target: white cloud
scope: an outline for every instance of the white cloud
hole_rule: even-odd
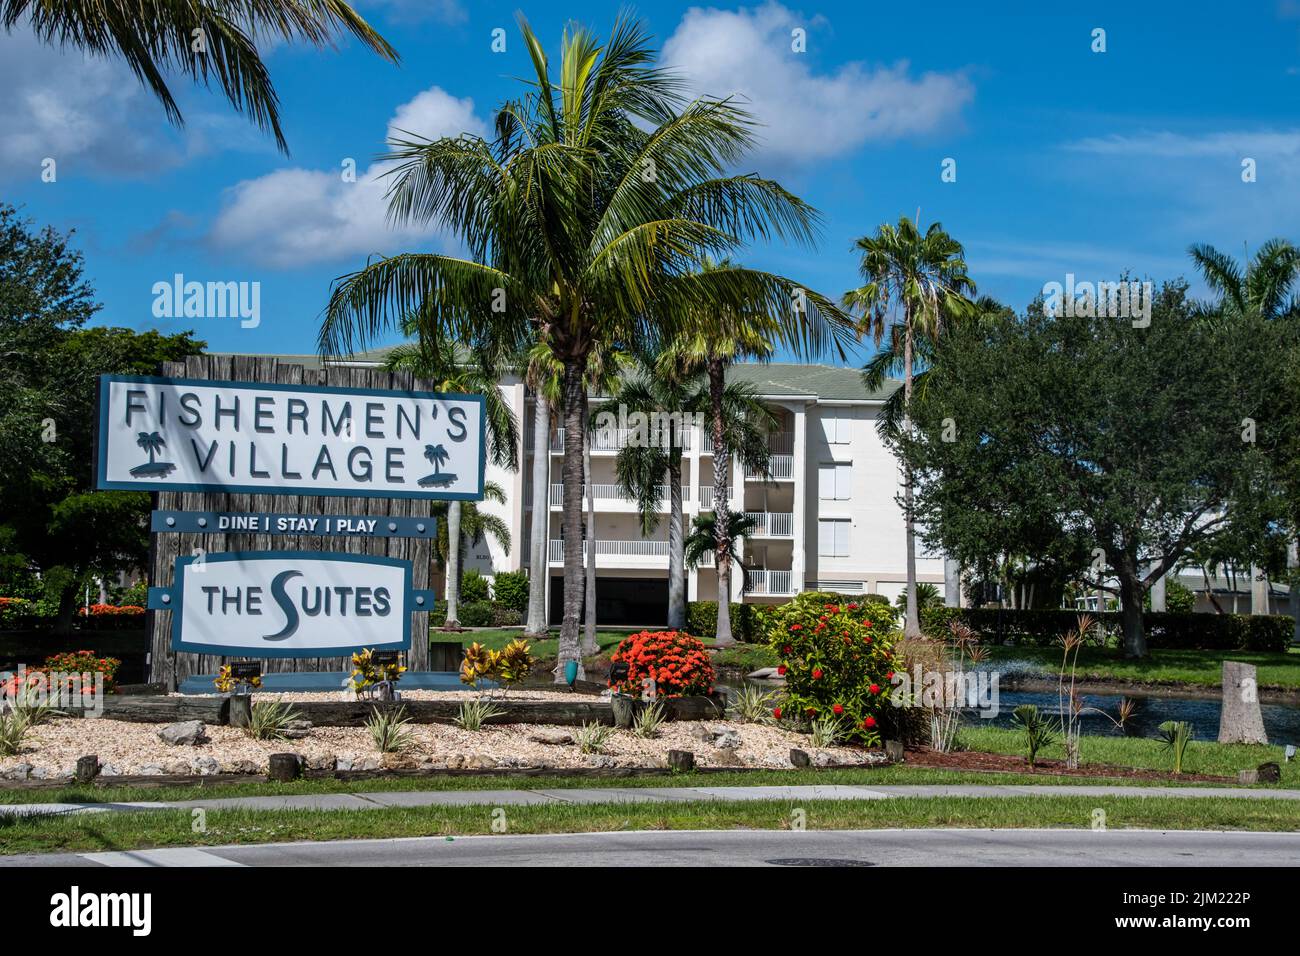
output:
[[[1225,131],[1194,135],[1163,131],[1148,132],[1131,135],[1115,134],[1103,137],[1090,137],[1066,144],[1067,150],[1105,156],[1144,156],[1168,158],[1274,156],[1294,156],[1300,153],[1300,131],[1294,130],[1266,131]]]
[[[378,253],[389,253],[416,244],[425,246],[438,230],[433,226],[390,227],[386,217],[388,179],[382,175],[392,164],[379,161],[356,171],[356,182],[345,182],[341,157],[339,165],[328,169],[290,168],[239,183],[226,191],[222,207],[207,237],[208,243],[280,269],[313,263],[343,260]],[[434,86],[398,107],[387,126],[388,137],[410,134],[431,138],[468,132],[486,136],[487,124],[475,114],[472,100],[456,98]]]
[[[748,109],[766,126],[759,131],[763,153],[784,160],[815,160],[847,153],[869,140],[890,140],[931,132],[957,116],[975,94],[971,83],[962,72],[913,74],[906,61],[875,68],[859,62],[847,63],[833,72],[816,72],[808,63],[813,54],[792,52],[792,29],[807,29],[810,49],[817,41],[812,29],[821,22],[800,16],[774,1],[759,7],[734,10],[690,8],[662,50],[665,65],[681,70],[696,93],[717,97],[736,95],[747,101]]]
[[[409,23],[429,21],[453,24],[462,23],[467,19],[467,12],[458,0],[365,0],[357,6],[368,16],[368,10],[372,7],[382,10],[387,19],[396,23]]]

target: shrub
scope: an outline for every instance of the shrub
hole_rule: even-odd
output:
[[[1191,590],[1176,580],[1168,580],[1166,586],[1166,611],[1173,613],[1192,613],[1195,605],[1195,596]]]
[[[1172,754],[1174,764],[1173,769],[1174,774],[1181,774],[1187,747],[1192,737],[1192,725],[1185,721],[1165,721],[1158,726],[1158,737],[1161,741],[1164,749]]]
[[[772,712],[778,695],[773,691],[767,691],[747,683],[737,691],[728,703],[733,715],[743,722],[767,725],[773,723]]]
[[[376,685],[384,681],[396,683],[407,668],[399,663],[378,664],[374,659],[375,649],[363,649],[363,651],[353,653],[351,660],[354,668],[350,676],[351,689],[358,694],[369,694]]]
[[[394,710],[384,709],[376,709],[365,725],[368,730],[377,749],[382,753],[401,753],[413,747],[415,742],[414,736],[410,728],[411,722],[405,715],[405,707],[399,707]]]
[[[523,621],[522,612],[493,603],[492,607],[491,626],[500,628],[517,627],[522,625]]]
[[[111,691],[114,687],[114,678],[122,663],[119,659],[110,657],[101,657],[89,650],[63,652],[48,656],[40,669],[48,676],[54,673],[73,675],[103,673],[105,691]]]
[[[462,604],[490,601],[492,596],[490,590],[489,583],[477,569],[469,569],[462,575],[460,591],[460,600]]]
[[[468,602],[460,605],[458,617],[459,623],[466,627],[488,627],[492,625],[495,608],[491,602],[486,600]]]
[[[253,739],[264,740],[285,740],[290,723],[298,718],[298,714],[288,702],[256,701],[252,705],[249,725],[244,730],[245,734]]]
[[[767,638],[783,661],[777,670],[786,678],[787,704],[773,711],[776,718],[811,722],[828,716],[842,723],[845,737],[876,745],[880,741],[879,727],[890,696],[894,659],[893,647],[897,631],[892,609],[882,603],[841,602],[842,595],[829,602],[824,594],[805,592],[773,614]]]
[[[0,756],[13,756],[19,753],[31,726],[27,716],[22,710],[17,709],[9,710],[0,711]]]
[[[636,736],[647,739],[655,738],[666,718],[664,703],[660,700],[656,700],[639,708],[633,720],[632,731]]]
[[[1042,715],[1035,704],[1022,704],[1013,710],[1013,724],[1023,732],[1026,747],[1029,768],[1034,770],[1038,752],[1056,739],[1056,731],[1050,719]]]
[[[644,680],[654,680],[655,696],[676,697],[712,694],[714,681],[714,671],[707,651],[701,641],[681,631],[644,631],[624,638],[611,658],[611,663],[624,662],[629,666],[627,678],[611,687],[622,693],[641,694]]]
[[[500,651],[492,650],[477,642],[473,643],[465,651],[460,670],[460,682],[476,687],[484,679],[496,681],[508,690],[512,686],[524,680],[537,662],[531,652],[531,646],[524,639],[515,639]]]
[[[736,603],[728,605],[733,638],[739,641],[758,642],[763,640],[766,630],[766,621],[779,606]],[[693,601],[687,603],[686,628],[689,633],[697,635],[703,640],[716,637],[717,613],[717,601]]]
[[[453,721],[464,730],[472,732],[477,732],[481,730],[484,724],[489,722],[495,718],[503,715],[506,712],[485,698],[461,702],[458,715]]]
[[[584,722],[580,728],[573,733],[580,753],[589,754],[598,754],[602,753],[609,740],[613,736],[614,728],[610,726],[597,723],[588,723]]]
[[[523,614],[527,610],[529,599],[529,577],[524,571],[508,571],[495,574],[493,588],[495,600],[499,607]]]

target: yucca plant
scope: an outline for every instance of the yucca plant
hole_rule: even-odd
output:
[[[811,722],[811,745],[817,749],[823,749],[837,744],[844,737],[844,729],[839,720],[832,717],[824,717]]]
[[[505,713],[503,709],[498,707],[490,701],[482,699],[476,699],[463,702],[460,706],[458,716],[453,720],[457,725],[466,731],[477,732],[481,730],[484,724]]]
[[[1173,772],[1181,775],[1186,751],[1192,737],[1193,728],[1191,723],[1186,721],[1167,721],[1159,725],[1158,732],[1158,739],[1162,742],[1164,749],[1171,751],[1173,756],[1174,764]]]
[[[365,724],[377,749],[382,753],[401,753],[411,748],[415,744],[414,736],[410,728],[411,722],[405,715],[405,706],[393,710],[376,708]]]
[[[1013,714],[1014,722],[1023,732],[1028,755],[1028,762],[1030,769],[1035,769],[1038,752],[1056,739],[1056,731],[1051,721],[1041,713],[1035,704],[1022,704],[1014,709]]]
[[[614,728],[607,725],[596,723],[589,724],[584,722],[582,726],[575,732],[574,737],[580,753],[589,754],[598,754],[603,753],[605,747],[614,733]]]
[[[775,722],[772,713],[778,694],[773,691],[766,691],[752,685],[743,685],[728,702],[733,714],[743,722],[770,725]]]
[[[256,701],[252,704],[249,724],[244,729],[245,734],[253,739],[264,740],[280,740],[285,739],[289,724],[298,718],[298,714],[288,702]]]
[[[31,725],[25,713],[17,709],[0,710],[0,756],[13,756],[19,753]]]
[[[666,718],[665,708],[662,701],[657,700],[639,709],[634,718],[632,731],[636,736],[648,739],[656,737]]]
[[[29,685],[18,691],[12,707],[15,712],[23,715],[27,722],[28,727],[34,727],[42,724],[56,716],[64,716],[63,712],[55,708],[51,702],[49,694],[39,692],[36,687]],[[51,688],[50,693],[56,692],[56,688]]]

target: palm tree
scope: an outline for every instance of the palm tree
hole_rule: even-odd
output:
[[[503,549],[508,551],[512,543],[508,523],[498,515],[489,514],[481,510],[475,501],[440,502],[433,504],[432,513],[443,520],[439,522],[435,554],[446,573],[449,615],[451,607],[453,572],[460,576],[465,548],[491,537]],[[505,491],[499,484],[489,481],[484,484],[484,501],[506,504]],[[456,529],[451,526],[450,515],[454,505],[460,514]],[[458,576],[455,583],[455,594],[458,601],[460,581]],[[449,545],[452,540],[458,541],[458,547],[453,550]]]
[[[734,362],[746,358],[765,360],[772,354],[773,342],[779,335],[779,323],[762,308],[735,303],[714,304],[695,318],[694,329],[678,335],[665,350],[665,360],[703,373],[708,381],[709,407],[708,429],[712,444],[713,482],[713,508],[718,517],[716,528],[721,534],[715,559],[718,594],[718,605],[715,644],[723,647],[735,643],[730,626],[731,565],[735,554],[730,539],[730,478],[734,448],[729,442],[726,412],[726,368]],[[726,261],[719,264],[704,261],[700,276],[723,276],[737,268]]]
[[[150,466],[155,464],[155,456],[165,445],[165,441],[159,432],[155,431],[153,432],[142,432],[138,433],[137,445],[147,452]]]
[[[495,464],[512,470],[517,467],[516,449],[519,442],[519,427],[513,412],[497,387],[502,356],[500,346],[484,336],[471,340],[474,347],[460,350],[418,311],[406,316],[401,325],[403,333],[414,340],[396,347],[389,352],[384,364],[391,370],[406,371],[428,382],[438,391],[483,395],[490,458]],[[446,584],[447,614],[445,628],[458,627],[459,588],[461,575],[460,551],[458,547],[448,550]],[[446,510],[447,533],[453,541],[461,541],[466,502],[456,500]],[[435,466],[435,473],[447,456],[447,451],[441,445],[426,448],[426,456]]]
[[[670,419],[665,441],[621,448],[615,460],[617,482],[623,495],[637,503],[643,534],[649,535],[657,528],[662,486],[666,474],[669,505],[669,595],[667,627],[680,630],[686,626],[684,534],[682,486],[683,428]],[[688,370],[679,353],[670,350],[659,357],[639,357],[636,374],[627,376],[609,404],[648,414],[676,411],[692,416],[709,412],[711,405],[707,376]],[[773,411],[755,395],[751,386],[729,382],[723,392],[723,415],[726,446],[739,449],[744,466],[765,469],[769,456],[767,437],[776,420]]]
[[[1243,267],[1230,257],[1207,244],[1197,244],[1190,247],[1189,254],[1206,283],[1219,297],[1218,308],[1228,313],[1252,318],[1267,323],[1286,319],[1293,322],[1300,317],[1300,300],[1296,294],[1300,279],[1300,249],[1285,239],[1275,238],[1265,242]],[[1270,614],[1268,584],[1264,572],[1258,565],[1251,564],[1251,614]],[[1300,636],[1300,603],[1296,601],[1297,581],[1293,580],[1291,586],[1296,632]],[[1296,535],[1293,529],[1289,549],[1295,548]]]
[[[585,657],[598,653],[596,610],[597,546],[594,481],[591,456],[591,421],[589,409],[585,409],[583,427],[583,470],[587,504],[585,567],[585,589],[583,605],[583,635],[580,653]],[[589,391],[605,396],[616,387],[621,366],[617,353],[596,353],[588,368]]]
[[[974,314],[975,306],[969,297],[975,293],[975,285],[968,275],[962,245],[948,235],[936,221],[922,235],[918,223],[901,216],[897,228],[883,223],[874,235],[861,237],[854,245],[861,252],[860,273],[867,283],[844,294],[844,305],[863,314],[863,331],[870,330],[877,345],[897,327],[902,340],[903,390],[903,431],[910,432],[909,410],[912,397],[915,347],[919,339],[937,340],[945,321],[959,320]],[[903,505],[906,527],[907,608],[903,635],[908,638],[921,638],[916,596],[916,557],[912,470],[904,465]]]
[[[785,277],[747,268],[702,275],[698,267],[708,255],[723,255],[756,237],[811,243],[819,220],[815,211],[777,183],[753,174],[727,174],[754,142],[754,121],[731,100],[684,100],[680,78],[654,65],[654,52],[639,24],[620,17],[606,45],[577,25],[564,31],[557,83],[541,43],[521,16],[520,25],[536,76],[522,99],[507,101],[497,110],[492,140],[466,134],[431,141],[414,138],[393,140],[389,217],[396,223],[439,221],[465,242],[467,258],[419,252],[379,259],[335,282],[320,333],[320,351],[342,355],[386,332],[399,317],[421,303],[452,337],[469,337],[491,327],[521,348],[536,341],[547,345],[563,367],[561,402],[565,432],[563,476],[564,603],[556,676],[561,681],[569,660],[579,664],[579,619],[583,598],[581,474],[588,366],[594,354],[669,339],[693,317],[720,303],[758,303],[776,317],[782,342],[805,354],[843,347],[851,337],[851,322],[833,303],[812,291],[800,292],[801,310],[792,305],[803,285]]]
[[[549,580],[549,552],[550,514],[549,509],[551,412],[558,402],[560,389],[560,368],[549,350],[543,343],[537,343],[528,352],[522,364],[526,367],[525,381],[534,398],[532,485],[533,505],[530,528],[530,587],[528,611],[525,626],[525,637],[534,640],[545,639],[550,632],[546,609]]]
[[[700,514],[693,519],[691,533],[684,542],[685,564],[694,570],[703,562],[709,553],[714,553],[716,566],[721,541],[727,541],[727,547],[733,547],[735,542],[750,535],[758,523],[753,518],[743,512],[728,513],[724,527],[720,524],[722,520],[716,512]],[[733,557],[734,564],[740,569],[742,576],[742,592],[749,589],[749,567],[740,557]],[[715,646],[719,643],[715,634]]]
[[[214,79],[232,106],[273,135],[281,152],[289,152],[280,123],[278,97],[256,44],[260,41],[304,41],[319,48],[334,45],[336,38],[349,34],[390,62],[398,62],[397,52],[344,0],[194,0],[184,3],[150,0],[130,3],[44,2],[37,0],[0,0],[0,24],[9,33],[24,20],[41,43],[124,60],[138,79],[160,101],[169,120],[180,127],[185,122],[165,78],[167,73],[180,73],[207,87]]]

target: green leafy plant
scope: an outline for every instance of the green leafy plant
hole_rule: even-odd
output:
[[[1193,728],[1191,723],[1186,721],[1166,721],[1158,726],[1158,738],[1162,743],[1164,748],[1172,753],[1174,763],[1173,772],[1181,775],[1187,748],[1192,738]]]
[[[394,709],[376,709],[365,724],[377,749],[382,753],[400,753],[413,748],[415,741],[410,719],[406,717],[404,706]]]
[[[529,578],[525,571],[504,571],[496,573],[493,583],[494,598],[497,605],[508,610],[522,613],[527,610],[529,598]]]
[[[460,600],[465,603],[484,602],[491,602],[491,596],[489,583],[477,569],[468,569],[462,576],[460,588]]]
[[[505,713],[503,709],[498,707],[488,699],[477,699],[463,702],[460,706],[458,716],[453,720],[458,726],[467,731],[474,732],[480,731],[485,724]]]
[[[893,652],[898,630],[892,607],[878,602],[843,602],[840,596],[808,591],[777,610],[769,618],[768,642],[781,660],[777,672],[786,679],[786,702],[772,710],[774,718],[806,722],[830,715],[840,722],[846,737],[872,746],[880,743],[880,724],[889,706],[892,673],[902,662]]]
[[[20,710],[13,709],[0,711],[0,756],[13,756],[19,753],[24,742],[31,725],[26,715]]]
[[[658,735],[661,726],[667,718],[663,702],[658,699],[653,702],[640,708],[633,719],[632,731],[636,736],[647,739],[651,739]]]
[[[845,737],[845,730],[840,721],[835,717],[827,716],[815,720],[811,722],[810,741],[812,746],[817,749],[822,749],[836,745]]]
[[[476,642],[466,649],[460,670],[460,681],[476,688],[482,679],[494,680],[507,690],[527,677],[536,663],[531,651],[531,645],[523,639],[515,639],[500,651],[495,651]]]
[[[245,734],[253,739],[264,740],[284,740],[291,721],[299,719],[298,714],[289,703],[272,701],[254,701],[251,707],[250,722],[244,729]]]
[[[605,747],[614,733],[614,728],[604,724],[584,722],[580,728],[573,734],[580,753],[589,754],[598,754],[603,753]]]
[[[1055,740],[1056,732],[1052,722],[1040,712],[1038,706],[1031,704],[1022,704],[1013,710],[1013,723],[1023,731],[1028,757],[1029,769],[1035,769],[1038,752]]]
[[[773,691],[769,691],[747,684],[738,689],[728,703],[729,708],[734,716],[743,722],[767,725],[773,724],[772,710],[779,695]]]

